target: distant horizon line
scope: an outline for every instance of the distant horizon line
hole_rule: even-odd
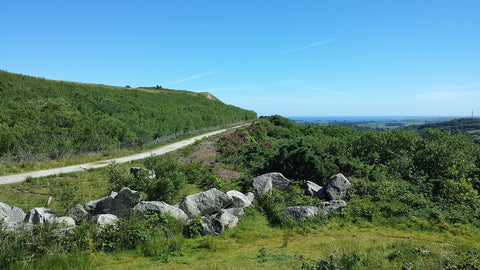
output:
[[[329,116],[283,116],[286,118],[296,121],[357,121],[376,121],[374,120],[381,121],[396,120],[411,119],[423,119],[446,118],[450,119],[467,118],[471,118],[473,116],[445,115],[385,115],[338,115],[336,116],[333,115]],[[477,116],[472,118],[478,118]]]

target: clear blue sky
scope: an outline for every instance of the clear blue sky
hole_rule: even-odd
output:
[[[91,0],[75,1],[1,0],[0,5],[0,69],[28,75],[53,79],[134,87],[159,85],[168,88],[210,92],[226,103],[253,110],[260,115],[280,114],[286,116],[399,115],[446,115],[463,116],[472,114],[480,115],[480,0],[369,0],[255,1],[245,0],[147,1],[117,0],[113,1]]]

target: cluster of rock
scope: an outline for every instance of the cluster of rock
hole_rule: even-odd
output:
[[[82,220],[91,219],[98,224],[99,228],[109,225],[115,226],[118,218],[124,217],[134,211],[144,214],[148,212],[157,213],[162,216],[167,215],[188,222],[192,219],[199,218],[205,234],[220,235],[226,227],[236,227],[238,220],[237,216],[243,214],[243,208],[250,206],[254,198],[253,193],[244,194],[235,190],[224,193],[214,188],[206,191],[184,197],[179,207],[158,201],[143,201],[140,192],[124,187],[118,193],[113,191],[107,196],[87,202],[84,206],[77,204],[69,208],[66,212],[66,216],[59,217],[50,209],[39,207],[32,209],[26,214],[18,207],[12,207],[0,202],[0,222],[5,230],[15,230],[22,226],[27,227],[32,224],[41,223],[59,224],[64,231],[74,228],[76,224]]]
[[[340,173],[329,178],[325,187],[322,187],[311,181],[306,181],[305,186],[305,193],[313,198],[317,198],[327,201],[319,203],[314,206],[290,206],[283,209],[283,213],[289,216],[296,221],[300,221],[306,218],[318,215],[320,213],[327,214],[335,210],[346,206],[346,202],[342,200],[347,194],[350,187],[349,181]],[[269,192],[274,188],[281,190],[286,189],[291,182],[281,174],[277,172],[272,173],[268,173],[254,178],[252,185],[256,192],[261,194],[265,194]]]
[[[21,227],[27,228],[36,223],[47,223],[59,225],[61,232],[65,232],[75,227],[77,223],[85,219],[92,220],[101,228],[107,225],[115,226],[118,219],[126,216],[134,211],[144,214],[148,212],[157,213],[162,216],[168,215],[188,223],[195,219],[199,220],[205,234],[220,235],[226,227],[232,228],[237,225],[239,215],[243,215],[245,207],[249,207],[254,199],[254,194],[250,192],[245,194],[235,190],[231,190],[225,193],[213,188],[209,190],[187,196],[182,200],[179,206],[172,205],[159,201],[143,201],[140,192],[124,187],[118,193],[113,191],[107,196],[87,202],[84,206],[78,204],[71,207],[67,210],[65,216],[58,216],[50,209],[42,207],[37,207],[26,213],[20,208],[0,202],[0,222],[5,230],[16,230]],[[287,207],[282,211],[297,222],[320,213],[327,214],[346,205],[345,201],[340,200],[345,197],[350,187],[349,181],[340,173],[328,179],[326,187],[321,187],[310,181],[305,182],[305,190],[306,194],[315,198],[326,200],[313,206],[293,206]],[[274,172],[261,175],[253,179],[253,188],[257,193],[266,194],[274,188],[284,191],[291,182],[280,173]]]

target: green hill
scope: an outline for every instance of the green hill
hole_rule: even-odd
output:
[[[142,88],[119,87],[49,80],[0,71],[0,157],[38,153],[56,153],[64,151],[93,151],[128,146],[142,145],[146,142],[167,135],[254,119],[256,118],[256,113],[225,104],[208,93],[199,93],[164,89],[160,87]]]
[[[464,134],[475,143],[480,144],[480,118],[462,118],[458,119],[436,123],[430,123],[419,125],[415,125],[407,127],[404,129],[415,131],[423,136],[427,129],[437,129],[443,131],[448,131],[453,135],[460,134]]]

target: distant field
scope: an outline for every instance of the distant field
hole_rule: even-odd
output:
[[[372,117],[371,120],[363,120],[369,117],[357,117],[362,120],[357,120],[353,117],[346,117],[345,120],[336,119],[334,120],[296,120],[296,122],[300,124],[327,125],[339,125],[356,126],[375,129],[391,129],[415,125],[419,125],[433,123],[437,123],[457,119],[457,117],[422,117],[416,118],[394,119],[387,119],[390,117],[381,118],[383,117]]]

